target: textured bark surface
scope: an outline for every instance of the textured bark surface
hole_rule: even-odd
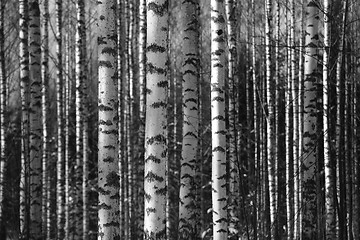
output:
[[[329,107],[329,91],[330,87],[329,74],[329,68],[330,60],[329,62],[330,40],[330,23],[329,19],[330,15],[329,0],[324,0],[323,7],[324,5],[324,35],[323,72],[323,109],[324,113],[323,122],[324,146],[324,154],[325,176],[325,199],[326,221],[326,239],[336,239],[336,218],[334,197],[335,185],[335,165],[332,160],[333,160],[330,156],[331,135],[328,131],[330,122],[328,121],[330,116]]]
[[[228,101],[229,115],[228,113],[229,123],[228,146],[230,171],[229,194],[229,234],[234,238],[239,232],[238,226],[239,220],[239,188],[238,150],[237,146],[238,136],[238,132],[236,127],[237,123],[237,91],[236,87],[238,83],[236,65],[237,58],[236,25],[237,24],[236,17],[236,3],[232,0],[227,0],[225,4],[227,21],[227,27],[228,37],[227,41],[229,50],[228,61],[228,85],[229,92]],[[250,93],[247,97],[251,97]]]
[[[304,84],[304,118],[303,141],[303,149],[304,157],[302,160],[302,239],[317,239],[317,210],[316,175],[317,157],[316,152],[318,134],[317,133],[317,95],[319,79],[319,71],[318,67],[319,53],[318,45],[319,37],[318,33],[319,13],[319,2],[315,0],[310,0],[307,5],[306,10],[307,16],[307,22],[305,44],[305,58],[304,73],[305,77]]]
[[[146,89],[147,93],[146,98],[145,148],[145,159],[144,186],[145,192],[144,235],[144,239],[149,240],[155,239],[158,240],[166,239],[166,201],[167,187],[165,183],[166,176],[167,148],[167,103],[168,81],[167,75],[168,71],[168,0],[147,0],[147,45],[146,52],[147,62]]]
[[[120,215],[119,208],[119,181],[118,148],[118,117],[117,108],[118,104],[117,95],[117,54],[116,19],[115,17],[116,5],[116,0],[104,0],[98,2],[97,10],[99,15],[98,26],[98,62],[99,66],[98,105],[99,112],[98,155],[98,187],[99,191],[98,214],[98,239],[120,239],[120,230],[119,219]]]
[[[41,182],[41,167],[42,169],[41,160],[42,156],[41,152],[42,144],[42,112],[41,105],[42,107],[41,84],[41,51],[40,22],[40,10],[38,0],[31,0],[29,3],[29,66],[30,88],[30,157],[30,239],[39,239],[42,237],[41,230],[41,199],[42,195]]]
[[[267,146],[267,158],[269,190],[270,202],[270,213],[271,235],[271,239],[275,239],[277,227],[276,218],[277,205],[276,200],[276,178],[275,169],[277,164],[275,155],[276,153],[276,146],[275,123],[275,84],[272,73],[272,59],[271,48],[273,27],[272,0],[266,0],[265,33],[265,50],[266,58],[265,56],[266,68],[266,94],[267,114],[266,118]]]
[[[212,0],[211,3],[211,109],[212,153],[212,176],[211,180],[212,184],[212,209],[213,231],[213,239],[215,240],[226,239],[228,230],[227,207],[226,174],[226,135],[227,133],[225,123],[225,90],[224,88],[226,72],[226,38],[225,34],[226,30],[225,6],[223,1]]]
[[[62,29],[63,25],[62,23],[63,19],[62,14],[62,0],[56,0],[55,4],[56,12],[56,59],[57,63],[56,82],[56,97],[57,119],[57,158],[56,162],[57,174],[57,181],[56,185],[57,191],[56,199],[57,209],[57,238],[60,239],[64,238],[64,186],[63,178],[64,174],[63,135],[63,78],[62,43]]]
[[[20,239],[28,239],[28,221],[29,203],[28,205],[29,195],[28,187],[29,185],[29,138],[29,93],[30,95],[29,86],[29,66],[28,43],[28,0],[19,1],[19,15],[20,13],[19,24],[20,28],[19,35],[20,41],[19,45],[20,55],[20,85],[21,89],[20,93],[21,97],[21,111],[22,109],[21,124],[22,133],[21,140],[21,165],[20,188],[20,235]]]
[[[198,89],[200,69],[199,48],[199,27],[198,23],[199,5],[199,1],[189,2],[184,1],[182,4],[183,20],[182,27],[183,41],[182,45],[183,47],[182,84],[183,122],[183,135],[181,161],[179,204],[179,239],[195,239],[200,235],[196,232],[197,206],[195,197],[196,195],[196,185],[195,180],[197,164],[198,136],[199,115],[198,110]]]
[[[49,142],[48,123],[47,119],[48,115],[48,93],[49,71],[49,38],[48,40],[49,33],[48,29],[49,23],[49,4],[48,0],[44,0],[42,6],[41,22],[42,38],[42,43],[41,47],[42,51],[41,68],[42,76],[42,122],[43,128],[42,161],[42,182],[43,186],[42,197],[42,233],[44,238],[50,238],[50,228],[47,227],[50,226],[50,219],[48,214],[50,210],[50,187],[49,164]]]

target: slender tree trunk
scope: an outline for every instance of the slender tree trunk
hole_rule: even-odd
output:
[[[146,97],[146,0],[140,0],[139,7],[139,50],[138,54],[139,58],[139,88],[140,86],[139,95],[139,147],[139,159],[138,178],[139,188],[138,192],[139,196],[138,205],[138,209],[139,213],[136,220],[137,230],[137,235],[139,239],[143,238],[143,220],[144,212],[143,214],[144,206],[144,201],[142,197],[140,197],[144,195],[144,187],[143,183],[144,179],[144,165],[143,161],[144,157],[145,133],[145,119]]]
[[[7,87],[6,82],[7,82],[5,70],[5,59],[4,46],[5,42],[4,27],[4,19],[5,5],[5,1],[1,1],[0,10],[0,125],[0,183],[0,227],[2,232],[4,225],[4,203],[5,177],[6,155],[6,145],[5,141],[6,133],[6,124],[5,120],[6,108],[6,99]]]
[[[76,32],[75,39],[76,43],[75,50],[76,74],[76,93],[75,91],[76,98],[75,102],[76,110],[76,163],[75,167],[76,191],[76,229],[75,233],[76,239],[81,239],[84,233],[83,224],[83,199],[82,197],[83,193],[82,189],[83,159],[83,137],[84,117],[83,94],[84,72],[85,61],[84,56],[84,44],[85,40],[83,37],[83,32],[85,27],[84,10],[84,0],[76,0],[76,16],[77,21],[76,26]],[[106,4],[97,3],[101,6]]]
[[[20,16],[19,23],[20,28],[19,35],[20,41],[19,45],[20,53],[20,77],[21,81],[20,83],[21,89],[20,93],[21,97],[21,110],[22,114],[21,119],[21,146],[21,166],[20,189],[20,239],[28,239],[29,235],[28,228],[29,224],[29,206],[28,202],[29,198],[29,193],[28,189],[29,183],[28,179],[29,175],[29,105],[29,96],[30,92],[29,85],[29,69],[28,34],[28,0],[23,0],[19,2],[19,12]]]
[[[63,169],[64,165],[63,148],[63,101],[62,97],[63,95],[63,73],[62,50],[62,0],[56,0],[56,44],[57,66],[56,89],[57,117],[57,159],[56,163],[57,167],[57,194],[56,199],[57,207],[57,238],[60,239],[64,238],[64,232],[63,234],[64,226],[64,207],[63,196],[64,192],[63,177]]]
[[[65,188],[64,187],[65,194],[65,221],[64,232],[65,239],[70,239],[70,208],[71,210],[70,201],[70,181],[69,177],[70,173],[70,147],[69,143],[70,139],[70,119],[69,119],[71,91],[70,90],[70,82],[71,68],[70,57],[71,53],[70,46],[70,24],[71,26],[69,0],[67,0],[67,9],[66,7],[68,13],[67,20],[65,35],[65,66],[64,89],[65,96],[64,101],[64,108],[65,106],[64,115],[65,120],[64,125],[64,133],[65,137],[64,142],[64,150],[65,148],[64,157],[64,168],[65,174],[64,172]]]
[[[30,239],[39,239],[42,237],[41,230],[41,196],[42,198],[41,189],[41,158],[42,126],[41,109],[42,103],[41,98],[41,53],[40,22],[40,10],[38,0],[29,0],[29,66],[30,88],[30,126],[30,203]]]
[[[333,160],[330,156],[330,146],[332,143],[331,134],[330,136],[329,131],[330,126],[328,120],[330,116],[329,107],[329,97],[330,81],[328,80],[329,76],[329,66],[330,38],[330,23],[329,19],[330,17],[329,4],[329,0],[324,0],[324,49],[323,60],[324,64],[323,69],[323,109],[324,113],[323,122],[324,146],[324,154],[325,176],[325,198],[326,220],[326,239],[336,239],[336,218],[334,196],[333,196],[335,188],[335,170],[336,164],[330,160]]]
[[[305,45],[305,65],[304,72],[305,76],[304,87],[304,116],[303,149],[304,157],[302,161],[302,172],[303,176],[302,183],[302,239],[316,239],[317,235],[317,210],[316,175],[317,159],[316,152],[318,134],[317,133],[317,94],[319,79],[318,61],[319,55],[318,45],[319,33],[318,29],[319,15],[319,2],[316,0],[309,0],[306,9],[307,17],[308,15],[307,21]]]
[[[183,33],[182,54],[183,59],[182,72],[182,96],[183,114],[184,118],[183,123],[183,134],[181,158],[179,205],[179,239],[195,239],[199,236],[196,231],[197,207],[195,196],[196,196],[196,181],[195,183],[198,144],[198,127],[199,123],[198,102],[198,90],[200,66],[199,51],[199,29],[198,22],[199,0],[192,2],[182,2],[183,19],[182,28]]]
[[[48,0],[43,1],[42,26],[42,70],[42,103],[43,101],[42,110],[42,118],[43,131],[42,162],[42,182],[43,186],[42,199],[42,230],[43,236],[46,240],[48,230],[49,219],[47,217],[48,210],[50,211],[48,204],[51,201],[48,197],[48,191],[50,191],[50,177],[48,173],[49,171],[49,157],[49,141],[47,121],[48,109],[48,91],[49,69],[49,46],[48,33],[49,11],[49,5]]]
[[[146,108],[145,145],[145,162],[144,183],[145,195],[144,239],[148,240],[153,239],[166,239],[166,199],[167,187],[165,183],[166,173],[167,132],[166,128],[167,124],[167,96],[168,80],[166,75],[168,71],[168,7],[168,1],[159,1],[147,0],[147,55],[146,53],[147,61],[147,89]]]
[[[237,138],[238,140],[236,125],[236,91],[235,87],[237,83],[236,80],[236,62],[237,56],[236,33],[236,9],[235,4],[233,0],[227,0],[225,5],[226,9],[227,20],[228,42],[229,52],[228,61],[229,67],[228,74],[229,96],[228,95],[229,118],[229,161],[230,169],[229,198],[230,196],[229,203],[229,227],[230,235],[237,236],[239,231],[238,226],[239,218],[238,214],[239,184],[239,175],[238,163]]]
[[[300,13],[301,17],[300,23],[299,52],[299,72],[298,76],[299,88],[298,86],[299,92],[297,100],[298,108],[297,106],[298,123],[299,127],[298,129],[299,149],[299,153],[298,157],[294,161],[294,195],[294,202],[295,200],[294,207],[294,239],[299,239],[301,235],[301,206],[302,208],[301,199],[301,166],[303,154],[302,142],[303,142],[302,134],[303,132],[303,108],[304,78],[303,74],[304,68],[304,32],[304,21],[305,17],[304,4],[304,0],[302,0],[300,4],[301,4],[301,9]]]
[[[118,149],[118,126],[117,121],[118,117],[117,110],[117,82],[113,80],[117,78],[117,50],[116,46],[117,42],[116,17],[116,1],[111,0],[98,1],[97,11],[99,15],[98,28],[98,53],[99,75],[99,98],[98,107],[99,111],[98,160],[98,185],[99,191],[98,228],[98,239],[120,239],[119,222],[119,180]]]
[[[269,193],[270,195],[270,213],[271,235],[271,239],[275,239],[277,234],[276,213],[276,184],[275,173],[276,161],[275,157],[276,151],[275,121],[275,83],[273,80],[272,69],[272,61],[271,46],[273,18],[272,15],[272,0],[266,0],[265,23],[265,37],[266,71],[266,96],[267,114],[266,118],[267,122],[267,148],[268,170]]]
[[[227,239],[227,227],[228,223],[226,207],[227,203],[226,178],[226,138],[225,115],[225,95],[224,91],[226,60],[226,38],[225,33],[226,29],[225,20],[225,7],[222,1],[211,0],[211,5],[211,88],[211,106],[212,138],[212,205],[213,237],[214,240]]]

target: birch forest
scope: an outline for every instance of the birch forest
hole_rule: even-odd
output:
[[[0,0],[0,240],[7,240],[166,240],[356,240],[360,237],[360,2],[355,0],[29,0]]]

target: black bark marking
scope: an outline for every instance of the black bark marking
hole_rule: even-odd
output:
[[[100,67],[112,68],[113,67],[111,62],[109,61],[99,61],[98,63]]]
[[[155,182],[153,181],[163,182],[164,180],[164,178],[153,173],[154,172],[149,171],[145,177],[145,181],[146,180],[149,182]]]
[[[225,153],[226,152],[224,148],[220,146],[215,147],[212,151],[215,152],[221,152]]]
[[[148,72],[152,74],[156,73],[159,74],[166,74],[167,72],[167,68],[160,68],[155,66],[151,63],[147,63],[146,65],[147,69]]]
[[[158,45],[154,43],[150,44],[150,45],[146,47],[146,51],[149,52],[157,52],[164,53],[166,50],[166,48],[162,46]]]
[[[156,136],[151,137],[147,140],[147,144],[151,145],[154,144],[166,144],[166,137],[160,134],[158,135],[154,135]]]
[[[161,5],[154,3],[156,2],[150,2],[148,5],[148,6],[147,10],[149,11],[153,11],[156,15],[161,16],[163,16],[168,10],[168,0],[167,0],[162,4]]]
[[[149,155],[145,160],[145,162],[152,161],[156,163],[160,163],[161,161],[162,160],[153,155]]]
[[[114,171],[110,172],[106,177],[106,182],[105,186],[113,187],[115,188],[119,188],[120,186],[120,182],[119,182],[120,180],[119,175]]]

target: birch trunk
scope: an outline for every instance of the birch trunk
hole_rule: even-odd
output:
[[[227,239],[227,230],[228,224],[226,207],[227,203],[226,178],[226,138],[225,115],[225,95],[224,91],[226,62],[226,38],[225,33],[226,29],[225,12],[225,7],[222,1],[211,0],[211,111],[212,147],[212,176],[211,180],[212,184],[212,210],[213,232],[213,240]]]
[[[4,226],[4,201],[5,180],[6,152],[6,144],[5,140],[6,136],[6,121],[5,123],[6,105],[7,107],[6,100],[7,88],[6,81],[7,83],[5,68],[5,53],[4,47],[5,43],[4,26],[5,1],[2,1],[0,7],[0,92],[0,135],[0,192],[0,227],[3,228]]]
[[[142,197],[140,197],[144,195],[144,187],[143,183],[144,179],[144,165],[143,161],[144,157],[145,133],[145,119],[146,97],[146,0],[140,0],[139,5],[139,50],[138,54],[139,72],[139,88],[140,86],[139,95],[139,147],[139,158],[138,181],[139,185],[138,194],[139,195],[138,206],[139,213],[136,220],[137,230],[137,236],[142,239],[143,236],[143,220],[144,212],[143,214],[144,206],[144,201]]]
[[[329,73],[329,69],[330,35],[330,20],[329,22],[330,15],[329,0],[324,0],[324,47],[323,60],[324,64],[323,69],[323,109],[324,113],[323,122],[324,146],[324,154],[325,176],[325,199],[326,221],[326,239],[336,239],[336,218],[334,197],[335,185],[335,165],[330,156],[331,133],[329,135],[329,124],[328,120],[330,115],[329,108],[329,94],[328,90],[330,89]]]
[[[182,83],[183,121],[183,135],[181,158],[179,205],[179,239],[194,239],[199,236],[196,231],[197,208],[195,196],[196,196],[196,185],[195,180],[197,164],[199,112],[198,114],[198,89],[200,69],[199,46],[199,27],[198,22],[199,1],[192,2],[182,2],[183,19],[182,28],[183,33],[182,52],[183,61],[182,68]]]
[[[41,230],[41,199],[42,195],[41,186],[41,161],[42,156],[41,152],[42,134],[42,112],[41,105],[42,107],[41,94],[41,58],[40,15],[40,10],[38,0],[29,0],[29,66],[30,88],[30,121],[29,119],[30,127],[30,195],[30,239],[39,239],[42,237]]]
[[[76,216],[76,224],[75,239],[81,239],[84,233],[83,224],[83,201],[82,197],[83,193],[82,188],[83,160],[83,127],[84,122],[83,101],[83,93],[84,71],[85,62],[83,49],[85,39],[83,37],[83,31],[85,22],[84,19],[84,0],[76,0],[76,30],[75,39],[76,43],[75,50],[76,78],[75,102],[76,114],[76,160],[75,171],[76,199],[76,204],[75,208]],[[103,4],[98,3],[99,7]]]
[[[273,20],[272,13],[272,0],[266,0],[265,22],[265,37],[266,71],[266,96],[267,114],[266,118],[267,122],[266,128],[267,134],[267,150],[268,172],[269,191],[270,199],[270,213],[271,235],[271,239],[275,239],[277,226],[276,221],[276,205],[277,207],[276,199],[276,179],[275,173],[276,161],[275,157],[276,151],[275,121],[275,82],[273,81],[272,68],[271,44],[272,34],[273,30],[272,29]]]
[[[144,239],[148,240],[153,239],[166,239],[166,201],[167,187],[165,183],[166,176],[167,148],[167,139],[166,135],[167,131],[167,97],[168,81],[167,77],[168,67],[168,1],[160,0],[159,1],[147,0],[147,51],[146,55],[147,61],[147,73],[146,77],[147,81],[146,112],[145,137],[145,165],[144,180],[145,198],[144,235]]]
[[[117,78],[117,51],[116,47],[117,41],[116,32],[116,1],[112,0],[98,1],[97,11],[99,15],[98,28],[98,52],[99,74],[99,96],[98,108],[99,110],[99,117],[98,168],[98,186],[99,190],[98,215],[98,239],[120,239],[119,222],[119,176],[118,153],[118,133],[117,94],[117,82],[113,80]]]
[[[316,177],[317,157],[316,152],[318,134],[317,133],[317,95],[319,79],[318,61],[319,55],[318,43],[319,39],[319,32],[318,28],[319,18],[319,2],[316,0],[310,0],[307,5],[306,12],[308,17],[307,22],[305,44],[305,58],[304,73],[305,77],[304,84],[304,118],[303,141],[303,149],[304,157],[302,160],[302,229],[302,239],[316,239],[317,235],[317,208]]]
[[[230,166],[229,201],[229,212],[230,216],[229,223],[229,234],[232,236],[237,236],[239,231],[238,227],[239,217],[238,203],[239,195],[239,177],[238,160],[237,141],[238,139],[236,125],[237,124],[236,119],[236,91],[235,86],[237,86],[236,77],[236,60],[237,56],[236,33],[236,9],[235,4],[233,0],[227,0],[225,5],[226,9],[228,39],[229,54],[228,59],[229,68],[228,73],[229,97],[228,96],[229,115],[229,162]]]
[[[65,120],[64,125],[64,133],[65,137],[64,142],[64,168],[65,174],[64,172],[65,186],[64,190],[65,192],[65,216],[64,233],[65,239],[70,239],[70,208],[71,210],[70,201],[70,181],[69,177],[70,173],[70,152],[69,148],[70,148],[69,144],[70,136],[70,121],[69,117],[71,98],[70,84],[71,66],[70,60],[71,56],[70,43],[70,32],[69,34],[71,22],[70,17],[70,5],[69,0],[67,0],[67,7],[66,9],[68,13],[67,17],[67,21],[65,35],[65,64],[64,91],[65,95],[64,102],[64,108],[65,106],[64,115]]]
[[[42,118],[43,131],[42,160],[42,182],[43,186],[42,199],[42,229],[43,237],[46,239],[49,231],[48,226],[51,219],[48,219],[49,203],[50,201],[48,193],[50,190],[50,180],[48,172],[49,160],[48,156],[49,146],[49,141],[47,121],[48,109],[48,93],[49,69],[49,44],[48,33],[49,11],[49,5],[48,0],[45,0],[43,3],[42,19],[41,23],[42,23],[41,29],[42,29],[42,82]]]
[[[21,80],[20,85],[21,89],[20,93],[21,97],[21,136],[21,165],[20,188],[20,212],[19,216],[20,220],[20,239],[28,239],[29,235],[28,228],[29,224],[29,202],[28,204],[29,196],[29,188],[28,190],[29,182],[29,138],[29,101],[30,93],[29,88],[30,84],[29,73],[28,29],[28,0],[19,1],[19,15],[20,13],[19,24],[20,28],[19,35],[20,40],[19,44],[20,54],[20,78]]]

